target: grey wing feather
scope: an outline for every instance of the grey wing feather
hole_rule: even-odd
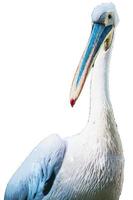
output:
[[[47,195],[52,187],[52,186],[60,168],[62,164],[64,157],[66,149],[66,142],[56,135],[51,135],[53,136],[49,137],[43,141],[37,146],[23,163],[19,169],[18,169],[9,182],[6,189],[5,196],[4,200],[34,200],[32,199],[40,200],[46,195]]]

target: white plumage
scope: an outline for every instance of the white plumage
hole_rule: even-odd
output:
[[[83,131],[79,134],[63,140],[59,136],[54,135],[41,142],[33,151],[17,171],[8,184],[5,194],[5,200],[85,200],[119,200],[121,192],[123,180],[123,175],[124,161],[121,141],[117,129],[110,100],[108,89],[108,68],[111,51],[111,46],[115,27],[118,21],[117,12],[116,14],[115,6],[112,4],[103,4],[94,9],[92,16],[93,26],[91,36],[76,72],[71,91],[71,105],[73,106],[81,92],[83,86],[87,75],[94,65],[91,82],[91,96],[89,120]]]
[[[102,3],[102,4],[98,6],[95,8],[94,9],[92,13],[92,21],[97,21],[103,13],[108,12],[108,13],[112,13],[114,18],[114,21],[115,25],[118,25],[119,21],[119,18],[114,4],[112,3],[106,4],[108,3]]]

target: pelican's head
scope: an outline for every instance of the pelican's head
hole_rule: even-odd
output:
[[[84,52],[76,72],[73,80],[70,95],[70,100],[71,106],[73,106],[78,98],[81,92],[85,82],[87,76],[90,70],[94,64],[100,49],[103,47],[103,50],[106,51],[110,48],[113,40],[114,29],[118,23],[118,16],[115,7],[113,3],[106,3],[99,6],[98,6],[93,10],[92,15],[92,29],[88,44]]]

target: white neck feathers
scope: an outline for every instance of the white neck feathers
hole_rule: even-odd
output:
[[[104,113],[106,109],[110,109],[112,112],[112,108],[109,97],[108,80],[109,62],[111,50],[110,48],[106,53],[103,49],[101,49],[95,63],[92,74],[91,82],[91,86],[90,103],[90,111],[89,122],[93,121],[98,120],[101,118]]]

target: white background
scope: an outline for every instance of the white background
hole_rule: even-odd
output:
[[[21,1],[15,0],[1,0],[0,3],[0,199],[3,199],[4,190],[9,179],[14,172],[29,153],[42,139],[52,133],[59,133],[62,137],[78,133],[86,124],[89,112],[89,78],[87,81],[81,96],[76,104],[75,108],[71,108],[69,102],[69,92],[73,76],[88,39],[91,28],[91,12],[96,5],[102,2],[102,0],[69,0],[65,1],[59,0],[41,0],[37,1],[33,0],[25,0]],[[133,158],[133,121],[132,117],[133,107],[133,34],[133,6],[131,0],[122,1],[118,0],[114,0],[120,17],[120,23],[117,28],[113,52],[110,69],[110,93],[115,115],[123,145],[125,157],[125,178],[121,200],[132,200]]]

